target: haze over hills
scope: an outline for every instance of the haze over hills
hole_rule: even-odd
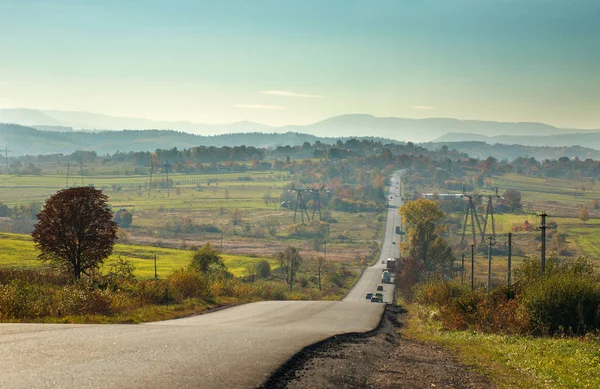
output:
[[[484,142],[491,145],[496,144],[534,146],[563,147],[574,146],[583,146],[595,149],[600,151],[600,130],[579,131],[573,130],[573,132],[565,134],[545,135],[540,135],[536,136],[526,135],[519,136],[515,135],[509,136],[510,135],[488,136],[475,134],[461,133],[448,133],[434,140],[435,143],[443,144],[447,144],[459,142]]]
[[[318,137],[314,135],[293,132],[283,133],[236,133],[205,136],[170,130],[135,130],[86,132],[82,131],[61,131],[66,127],[52,127],[49,132],[46,127],[35,128],[12,124],[0,124],[0,147],[5,146],[9,148],[11,156],[50,154],[58,153],[69,154],[77,150],[95,151],[100,155],[109,153],[136,151],[153,151],[157,149],[186,148],[197,146],[239,146],[243,145],[266,148],[274,148],[278,146],[298,146],[306,142],[313,144],[317,141],[327,144],[332,144],[339,140],[343,142],[351,138],[365,139],[379,141],[384,144],[400,142],[390,139],[371,137]],[[518,157],[533,157],[539,160],[548,158],[571,157],[600,159],[600,151],[579,146],[563,147],[544,147],[497,144],[493,145],[479,141],[469,142],[432,142],[418,144],[430,150],[437,150],[445,145],[452,149],[483,159],[492,156],[500,160],[505,159],[512,160]],[[596,133],[596,140],[600,145],[600,134]]]
[[[0,109],[0,123],[11,123],[34,127],[40,126],[67,127],[80,130],[134,130],[157,129],[173,130],[205,135],[211,135],[235,132],[251,132],[262,131],[270,128],[270,126],[246,121],[228,124],[217,124],[217,125],[194,123],[186,121],[159,121],[141,118],[133,118],[119,117],[95,113],[51,110],[37,110],[21,108],[15,109]]]
[[[577,146],[558,146],[556,147],[497,143],[491,144],[481,141],[466,141],[462,142],[433,142],[419,143],[418,145],[432,151],[440,150],[444,146],[457,151],[467,154],[471,157],[482,159],[492,157],[498,160],[503,160],[512,161],[519,157],[532,157],[539,161],[547,159],[557,159],[562,157],[577,158],[584,160],[589,158],[597,160],[600,159],[600,151],[592,148]]]
[[[334,117],[308,125],[294,125],[274,127],[252,122],[240,122],[228,124],[203,124],[184,121],[158,121],[147,119],[118,117],[95,113],[47,110],[19,109],[0,109],[0,123],[13,123],[28,126],[50,126],[43,129],[66,127],[89,130],[121,130],[164,129],[182,131],[205,136],[231,133],[252,132],[263,132],[280,133],[295,132],[319,136],[342,137],[361,137],[367,135],[404,141],[421,142],[433,141],[449,133],[466,134],[472,138],[459,140],[484,140],[480,137],[505,136],[535,136],[564,135],[579,131],[562,129],[541,123],[517,123],[465,120],[447,118],[413,119],[390,117],[377,117],[365,114],[349,114]]]
[[[330,144],[338,140],[345,141],[349,137],[318,137],[310,134],[288,133],[236,133],[206,136],[171,130],[136,130],[84,132],[80,131],[63,132],[39,130],[35,128],[13,124],[0,124],[0,147],[7,146],[12,156],[48,154],[59,153],[68,154],[78,150],[96,151],[99,155],[119,151],[123,152],[136,151],[153,151],[157,149],[188,148],[201,145],[218,147],[227,146],[240,146],[269,147],[301,145],[305,142],[313,143],[317,141]],[[379,140],[385,143],[392,143],[397,141],[372,137],[363,137],[359,139]]]
[[[498,134],[521,135],[547,135],[564,134],[570,131],[561,129],[542,123],[516,123],[468,120],[462,120],[447,118],[413,119],[392,117],[376,117],[364,114],[349,114],[333,117],[310,125],[300,126],[291,126],[281,127],[285,130],[312,134],[325,132],[335,136],[357,136],[368,133],[383,137],[405,141],[420,142],[431,141],[445,134],[452,132],[459,132],[471,134],[492,136]]]

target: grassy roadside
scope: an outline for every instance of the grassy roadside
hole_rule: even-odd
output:
[[[471,331],[444,331],[425,321],[418,315],[419,305],[407,304],[409,313],[406,327],[401,331],[404,336],[416,340],[436,343],[452,351],[463,363],[488,376],[499,388],[600,388],[600,347],[597,338],[540,338],[511,335],[482,334]]]
[[[45,316],[37,319],[15,319],[3,321],[5,323],[28,323],[73,324],[137,324],[175,319],[207,313],[220,309],[255,301],[251,299],[245,300],[234,297],[216,297],[208,301],[198,298],[190,298],[180,303],[162,304],[150,304],[139,308],[125,314],[109,315],[71,315],[60,317]]]
[[[56,324],[136,324],[175,319],[207,313],[219,309],[232,307],[236,305],[252,302],[255,300],[244,300],[234,297],[216,297],[208,301],[198,298],[190,298],[180,303],[164,304],[150,304],[127,313],[114,315],[69,315],[60,317],[46,316],[32,319],[30,318],[3,320],[2,323],[33,323]]]

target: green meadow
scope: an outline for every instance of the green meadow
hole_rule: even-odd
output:
[[[600,186],[590,182],[577,182],[569,180],[553,178],[533,177],[522,176],[514,173],[493,177],[491,181],[492,186],[500,188],[500,193],[507,189],[516,189],[522,193],[524,203],[531,202],[536,206],[542,206],[548,209],[534,209],[533,212],[547,211],[557,203],[569,204],[578,207],[588,203],[593,200],[600,199]]]
[[[514,335],[487,334],[470,331],[444,331],[420,319],[416,313],[411,313],[407,325],[402,331],[407,337],[423,341],[438,343],[458,355],[461,362],[490,377],[499,388],[597,388],[600,384],[598,341],[597,337],[583,338],[544,338]],[[419,309],[413,305],[411,311]]]
[[[191,259],[192,251],[186,250],[137,245],[116,244],[112,254],[105,263],[104,269],[119,256],[135,265],[135,275],[141,279],[154,278],[154,255],[157,259],[157,273],[159,278],[164,278],[177,269],[187,266]],[[0,233],[0,266],[12,268],[33,268],[45,265],[37,259],[38,253],[30,236],[19,234]],[[276,260],[267,258],[230,255],[224,254],[223,260],[229,271],[236,276],[243,276],[247,274],[246,267],[250,265],[256,265],[259,261],[266,259],[270,262],[272,268],[276,268]]]

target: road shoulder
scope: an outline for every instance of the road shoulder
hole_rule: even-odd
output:
[[[334,337],[318,344],[306,348],[275,373],[270,378],[262,387],[267,388],[444,388],[494,388],[487,378],[460,364],[457,359],[446,350],[436,345],[409,339],[402,336],[402,327],[406,319],[406,313],[402,308],[389,306],[385,313],[380,326],[375,330],[365,334],[351,334]]]

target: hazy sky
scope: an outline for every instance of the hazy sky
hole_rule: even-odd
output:
[[[539,121],[563,127],[600,128],[600,0],[193,0],[37,0],[0,0],[0,106],[89,111],[125,116],[216,123],[250,120],[275,125],[308,123],[344,113],[369,113],[377,116],[424,117],[445,117],[509,121]]]

